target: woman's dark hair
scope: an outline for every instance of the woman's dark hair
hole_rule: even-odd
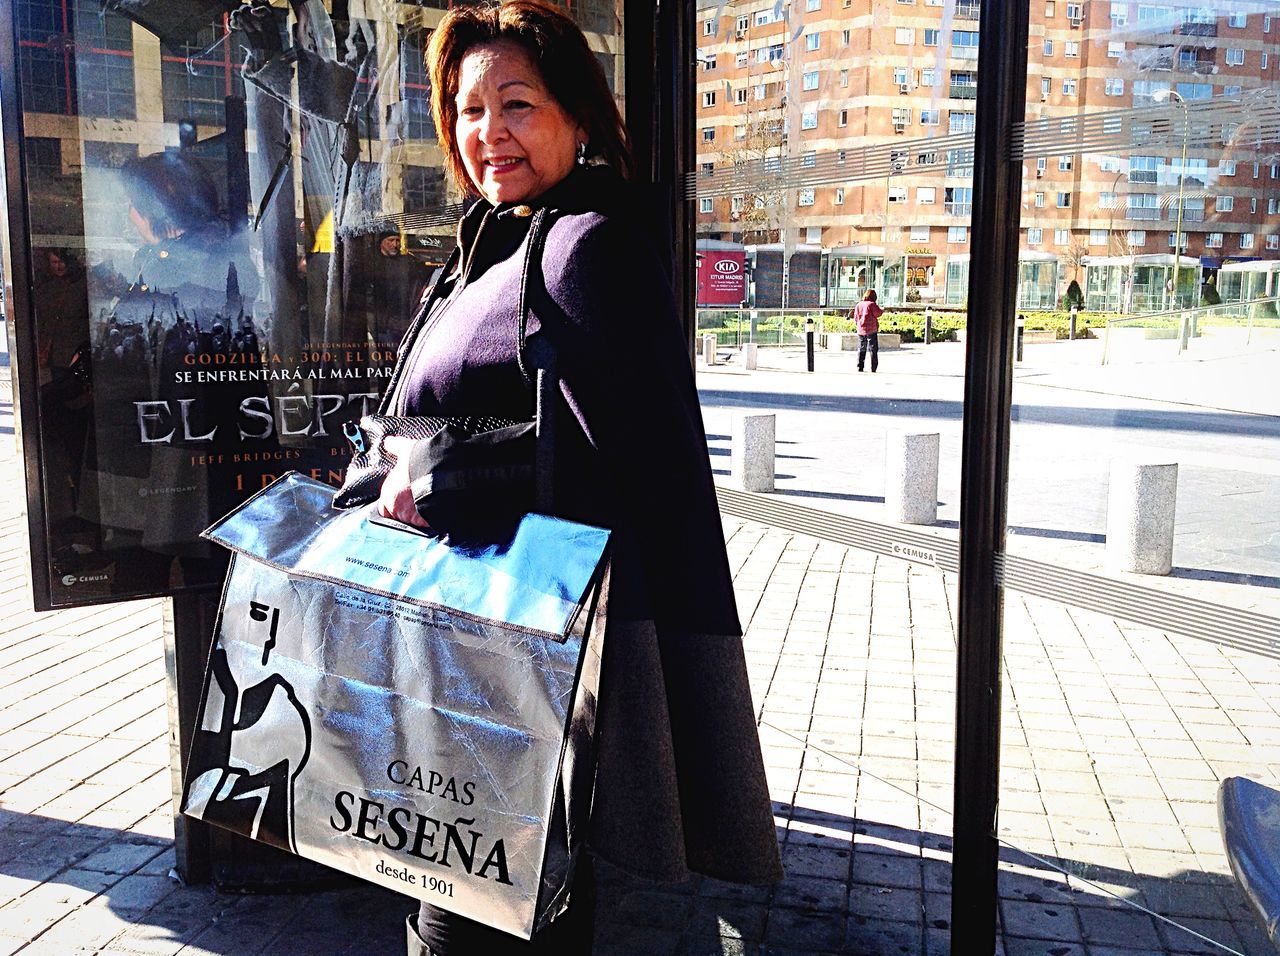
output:
[[[873,289],[868,289],[864,296],[865,299],[872,302],[877,302],[877,292]]]
[[[170,229],[185,232],[209,225],[219,220],[219,198],[216,184],[204,165],[195,157],[167,151],[132,159],[121,168],[121,174],[130,202],[158,234],[162,234]]]
[[[588,135],[588,156],[599,159],[628,179],[632,173],[632,158],[626,130],[600,64],[577,25],[563,12],[536,0],[511,0],[503,4],[457,5],[446,14],[432,34],[425,55],[431,86],[431,106],[438,138],[444,148],[445,164],[458,186],[469,192],[475,191],[463,163],[456,136],[457,100],[461,60],[472,47],[503,40],[515,42],[528,53],[553,98]]]

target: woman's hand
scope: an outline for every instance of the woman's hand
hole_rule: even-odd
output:
[[[430,527],[418,512],[410,485],[408,458],[415,443],[413,439],[392,435],[384,440],[384,449],[396,458],[396,462],[382,485],[378,505],[378,514],[421,528]]]

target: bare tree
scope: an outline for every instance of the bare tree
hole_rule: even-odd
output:
[[[776,242],[781,217],[785,210],[786,191],[782,185],[780,173],[785,149],[785,140],[780,119],[757,119],[744,124],[745,136],[736,138],[721,153],[722,161],[734,168],[750,184],[734,199],[730,217],[746,244]]]

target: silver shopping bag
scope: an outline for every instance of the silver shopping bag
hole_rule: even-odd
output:
[[[510,543],[469,549],[371,521],[369,509],[335,511],[330,487],[290,472],[209,529],[205,536],[233,550],[186,775],[182,811],[527,939],[565,907],[575,853],[585,836],[595,766],[591,750],[608,572],[606,531],[539,515],[525,515]]]

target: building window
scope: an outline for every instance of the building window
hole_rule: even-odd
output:
[[[1074,23],[1078,23],[1082,22],[1084,17],[1082,4],[1076,3],[1068,3],[1066,6],[1066,13],[1068,20]]]
[[[849,69],[841,69],[839,75],[839,85],[843,88],[847,88],[849,84]]]
[[[1045,58],[1053,56],[1053,42],[1050,38],[1043,41],[1042,53]]]
[[[909,69],[904,66],[894,67],[893,78],[893,82],[900,87],[905,87],[909,85]]]
[[[976,59],[978,55],[979,41],[979,33],[975,31],[963,31],[957,30],[952,32],[952,56],[960,58]]]
[[[815,190],[812,188],[804,188],[799,190],[798,195],[798,205],[804,207],[813,206],[815,201]]]
[[[842,205],[844,202],[845,191],[843,187],[835,187],[833,204],[838,205]]]
[[[1243,12],[1232,12],[1228,14],[1227,22],[1229,26],[1235,28],[1245,28],[1247,24],[1247,13]]]
[[[1263,51],[1260,55],[1260,69],[1265,70],[1268,68],[1269,60],[1269,55],[1267,51]]]
[[[1116,208],[1116,204],[1117,194],[1112,191],[1103,191],[1099,193],[1099,201],[1098,199],[1099,208],[1106,209],[1111,209]]]
[[[734,90],[734,102],[739,105],[747,103],[747,91],[746,87]]]
[[[704,72],[707,71],[712,71],[716,68],[717,62],[717,58],[715,54],[710,54],[705,56],[705,58],[702,63]]]
[[[1128,14],[1128,6],[1127,2],[1113,2],[1110,5],[1110,19],[1113,26],[1123,26],[1127,24]]]
[[[717,19],[710,19],[703,22],[703,36],[714,36],[716,32]]]
[[[802,168],[811,168],[816,166],[816,152],[812,151],[809,151],[802,154]]]
[[[1210,232],[1205,235],[1204,244],[1206,248],[1221,248],[1223,244],[1224,233],[1218,232]]]
[[[806,130],[816,129],[817,125],[817,115],[816,111],[807,111],[802,114],[801,129]]]
[[[975,128],[975,113],[951,110],[949,113],[949,133],[973,132]]]
[[[846,29],[841,32],[841,45],[845,47],[849,46],[851,41],[851,30]]]
[[[1159,218],[1159,203],[1157,193],[1132,193],[1126,196],[1126,218],[1141,220],[1155,220]]]
[[[916,200],[918,205],[934,204],[936,199],[936,187],[928,186],[930,187],[917,187]]]
[[[1070,239],[1070,231],[1067,229],[1055,229],[1054,236],[1054,243],[1058,246],[1068,246]]]
[[[920,71],[919,77],[919,85],[923,87],[933,87],[936,83],[936,70],[932,68],[925,68]]]
[[[1075,96],[1077,93],[1077,80],[1074,78],[1064,78],[1062,81],[1062,92],[1064,96]]]
[[[771,9],[755,13],[755,26],[764,26],[769,24],[774,21]]]
[[[944,187],[944,208],[947,214],[969,216],[972,211],[972,187]]]
[[[737,141],[745,141],[747,131],[745,125],[739,125],[734,127],[734,139]]]
[[[1220,176],[1234,176],[1236,173],[1236,160],[1220,160],[1218,164],[1218,171]]]
[[[1134,155],[1130,157],[1129,162],[1128,182],[1135,183],[1153,184],[1158,183],[1159,169],[1162,162],[1158,157]]]
[[[1244,63],[1244,49],[1228,48],[1225,51],[1225,63],[1229,66],[1242,66]]]
[[[806,0],[806,12],[813,12],[821,9],[821,0]]]
[[[940,110],[934,109],[921,109],[920,114],[920,124],[926,126],[937,126],[940,122]]]
[[[713,206],[714,200],[711,198],[699,198],[699,212],[703,214],[709,214],[713,212]]]
[[[173,122],[189,119],[200,125],[225,126],[225,104],[227,95],[243,97],[243,81],[236,63],[221,53],[207,54],[222,36],[220,23],[218,29],[207,27],[201,30],[193,40],[174,51],[178,55],[170,55],[168,50],[162,50],[161,63],[164,121]],[[189,57],[194,59],[196,73],[192,74],[188,67]],[[217,49],[229,52],[232,45],[229,41]]]
[[[1045,7],[1045,17],[1052,20],[1056,13],[1056,5],[1055,0],[1047,0]]]
[[[1037,191],[1034,195],[1034,206],[1037,208],[1044,208],[1045,204],[1045,193],[1042,191]]]
[[[1267,201],[1267,210],[1268,214],[1275,214],[1280,211],[1280,198],[1274,197],[1269,197]],[[1252,211],[1256,212],[1256,209]]]
[[[1218,212],[1229,212],[1233,210],[1234,201],[1234,197],[1229,195],[1220,195],[1216,198],[1215,209]]]
[[[930,238],[930,227],[927,225],[912,225],[909,234],[910,241],[915,242],[928,242]]]
[[[1270,33],[1271,29],[1271,23],[1272,17],[1269,15],[1264,15],[1263,20],[1263,33]]]
[[[730,204],[730,210],[732,215],[738,215],[742,213],[744,206],[744,199],[740,196],[731,197]]]
[[[701,133],[701,140],[705,143],[713,142],[715,138],[715,132],[714,128],[702,128]]]
[[[821,243],[822,237],[822,226],[811,226],[806,228],[805,237],[805,243],[817,245]]]
[[[914,30],[910,28],[904,28],[900,27],[895,29],[895,43],[898,45],[910,45],[914,39]]]
[[[1131,230],[1126,235],[1127,242],[1132,247],[1141,247],[1146,245],[1146,232],[1143,230]]]
[[[1063,53],[1065,57],[1076,58],[1079,56],[1079,47],[1080,45],[1078,41],[1064,41],[1064,48]]]
[[[848,120],[848,111],[843,109],[838,112],[838,127],[846,127]]]
[[[1059,171],[1071,171],[1073,167],[1073,158],[1069,155],[1065,155],[1058,158],[1058,167]]]
[[[714,106],[716,102],[716,95],[715,91],[707,91],[702,93],[702,105],[704,108]]]
[[[811,52],[819,50],[820,46],[820,33],[816,33],[807,34],[805,38],[805,50]]]
[[[1175,238],[1176,234],[1171,231],[1168,235],[1168,246],[1172,249],[1175,245]],[[1180,248],[1185,251],[1187,243],[1187,237],[1185,232],[1181,234],[1181,239]]]
[[[1069,208],[1071,205],[1071,192],[1058,192],[1056,195],[1056,206],[1059,208]]]
[[[967,227],[963,226],[952,226],[948,228],[948,243],[963,243],[967,242]]]
[[[1104,229],[1090,229],[1088,237],[1088,242],[1090,246],[1106,246],[1108,242],[1108,230]]]
[[[735,66],[740,68],[748,66],[748,54],[744,52],[736,53],[735,60]]]
[[[1043,229],[1039,227],[1030,227],[1027,231],[1027,245],[1036,246],[1041,244],[1043,240]]]
[[[1280,249],[1280,235],[1271,234],[1266,236],[1266,250],[1275,250]]]
[[[819,75],[817,71],[811,71],[803,74],[802,79],[802,88],[806,91],[817,91],[819,84]]]
[[[907,200],[907,188],[902,186],[892,186],[887,189],[887,201],[890,203],[905,203]]]
[[[904,127],[911,124],[912,120],[912,109],[908,108],[894,108],[892,112],[892,121],[895,128]]]
[[[749,26],[749,15],[738,16],[736,20],[736,32],[740,35],[745,35]]]
[[[927,47],[936,47],[939,43],[939,30],[925,28],[924,33],[923,45]],[[904,31],[898,30],[899,34]]]
[[[1106,54],[1108,58],[1123,58],[1126,51],[1126,44],[1122,41],[1112,41],[1107,43],[1107,50]]]
[[[1239,235],[1239,248],[1243,250],[1252,249],[1254,246],[1254,233],[1243,233]]]

